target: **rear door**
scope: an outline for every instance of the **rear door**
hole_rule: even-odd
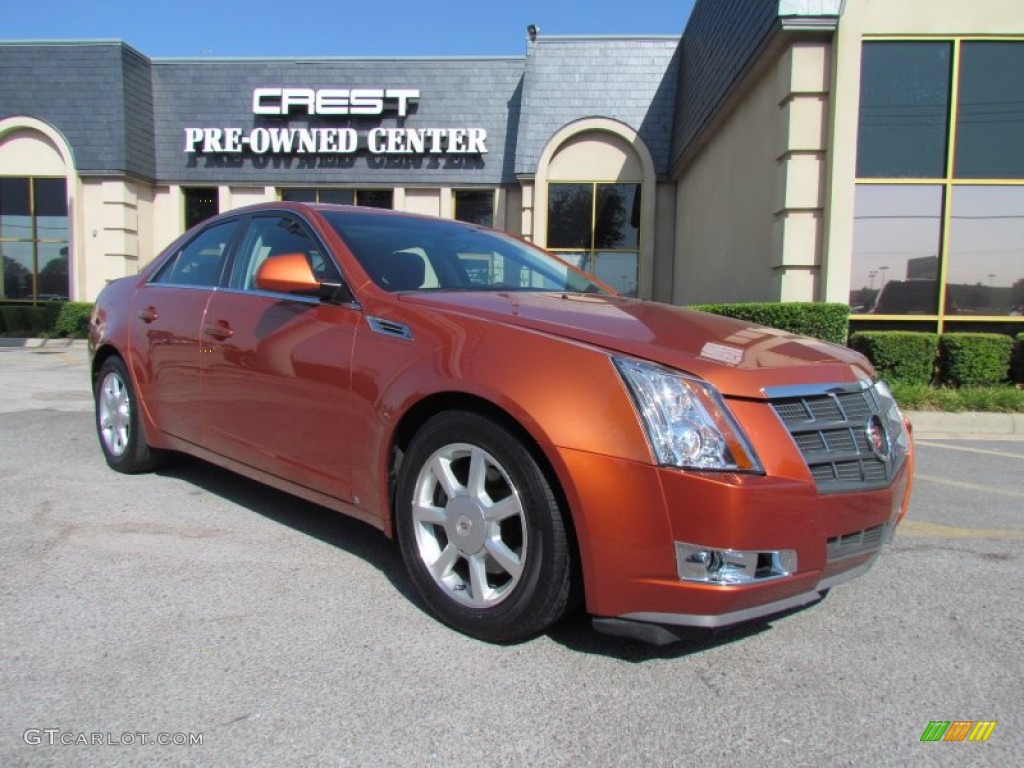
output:
[[[213,224],[199,232],[174,255],[149,282],[141,286],[134,295],[131,340],[131,361],[142,404],[160,430],[194,443],[201,443],[203,420],[200,392],[200,373],[203,351],[201,331],[207,303],[221,282],[232,240],[239,227],[239,219],[234,219]]]
[[[361,317],[358,308],[325,303],[316,298],[260,290],[253,281],[259,265],[268,257],[288,253],[303,253],[319,278],[338,283],[341,275],[322,243],[300,219],[283,211],[252,215],[239,244],[227,288],[211,297],[204,321],[203,388],[208,446],[217,453],[337,498],[351,500],[350,464],[351,380],[351,357],[355,332]]]

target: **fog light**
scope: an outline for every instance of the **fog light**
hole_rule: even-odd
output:
[[[786,577],[797,571],[797,555],[795,550],[762,551],[724,550],[679,542],[675,542],[678,573],[680,580],[714,584],[733,585]]]

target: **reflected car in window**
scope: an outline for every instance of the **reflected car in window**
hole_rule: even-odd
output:
[[[466,634],[493,642],[515,642],[544,631],[580,606],[602,631],[666,643],[688,627],[722,627],[813,603],[831,587],[867,571],[907,509],[913,460],[909,431],[885,384],[875,379],[867,360],[850,350],[733,320],[624,297],[551,254],[518,239],[478,226],[387,211],[281,201],[221,214],[182,236],[136,276],[113,281],[99,295],[89,326],[98,439],[109,467],[128,474],[152,469],[174,452],[189,454],[372,524],[395,540],[422,600],[439,619]]]

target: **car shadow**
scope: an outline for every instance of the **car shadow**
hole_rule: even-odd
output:
[[[298,532],[362,559],[383,574],[400,594],[424,614],[434,618],[421,599],[407,574],[397,546],[373,526],[327,508],[275,489],[199,459],[181,456],[155,473],[161,476],[183,481]],[[591,617],[581,609],[567,617],[543,635],[573,652],[598,655],[635,663],[682,658],[753,637],[772,628],[771,622],[801,610],[797,608],[765,619],[719,630],[685,629],[678,642],[660,646],[624,637],[602,634],[592,627]],[[514,647],[524,643],[510,643]]]
[[[360,558],[379,570],[392,584],[400,594],[426,613],[413,584],[407,575],[397,546],[377,528],[335,511],[270,487],[199,459],[181,456],[157,471],[158,475],[186,482],[282,525]]]

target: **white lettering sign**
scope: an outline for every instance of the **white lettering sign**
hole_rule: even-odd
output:
[[[309,115],[341,115],[374,116],[383,114],[386,110],[394,109],[401,118],[408,115],[410,101],[419,99],[420,91],[415,89],[382,89],[376,88],[334,89],[286,88],[265,87],[254,89],[252,99],[252,112],[258,115],[288,115],[295,109],[303,110]]]
[[[487,153],[487,132],[484,128],[442,127],[413,128],[407,127],[379,127],[371,129],[362,138],[354,128],[270,127],[259,126],[247,131],[238,127],[185,127],[185,152],[189,154],[271,154],[326,155],[355,154],[362,146],[372,155],[482,155]],[[308,88],[260,87],[252,91],[252,113],[263,116],[287,116],[296,111],[319,116],[379,116],[392,110],[399,117],[408,117],[411,103],[421,98],[419,89],[385,88]]]
[[[190,154],[240,154],[248,151],[253,154],[353,154],[359,150],[359,137],[356,130],[351,128],[308,128],[258,127],[245,134],[239,127],[186,127],[184,151]],[[374,155],[450,154],[487,154],[487,131],[482,128],[374,128],[367,133],[365,147]]]

